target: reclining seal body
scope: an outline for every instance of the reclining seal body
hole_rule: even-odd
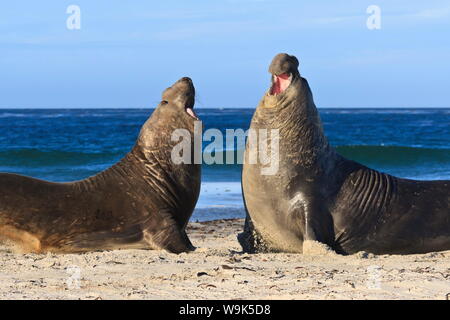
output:
[[[195,90],[190,78],[182,78],[163,92],[162,101],[143,126],[133,149],[120,161],[108,169],[94,176],[81,181],[66,183],[54,183],[14,174],[4,173],[0,174],[0,237],[16,243],[25,252],[71,252],[123,248],[163,249],[176,253],[194,250],[185,232],[185,228],[197,201],[200,188],[200,164],[174,164],[171,160],[171,151],[174,144],[171,139],[172,130],[181,128],[193,133],[194,123],[197,119],[193,110]]]
[[[362,251],[378,254],[411,254],[450,249],[450,181],[417,181],[397,178],[369,168],[341,156],[327,143],[308,82],[299,75],[297,57],[279,53],[273,60],[269,68],[272,78],[272,85],[261,101],[252,118],[251,129],[279,129],[279,169],[275,175],[261,175],[261,164],[249,164],[249,147],[247,143],[242,176],[243,195],[247,214],[244,230],[238,238],[245,251],[254,252],[274,251],[303,253],[303,243],[308,240],[321,242],[342,254],[351,254]]]

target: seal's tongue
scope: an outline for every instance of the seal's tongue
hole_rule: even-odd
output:
[[[270,92],[273,96],[274,95],[281,93],[289,86],[291,81],[290,79],[290,75],[288,73],[284,73],[279,75],[274,75],[273,84]]]
[[[194,110],[192,109],[194,108],[188,108],[190,107],[186,108],[186,112],[192,117],[197,120],[199,120],[199,119]]]

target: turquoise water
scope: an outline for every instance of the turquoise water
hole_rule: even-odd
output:
[[[134,143],[141,126],[153,111],[148,109],[65,109],[0,109],[0,171],[17,173],[53,181],[68,181],[86,178],[108,167],[120,159],[130,150]],[[374,168],[400,177],[429,180],[434,179],[450,179],[450,109],[320,109],[320,113],[328,139],[342,155]],[[244,216],[240,184],[240,175],[241,165],[203,165],[202,190],[198,205],[193,217],[194,220],[206,220]],[[248,129],[254,109],[197,109],[197,113],[202,120],[205,129],[216,128],[225,133],[226,129]]]

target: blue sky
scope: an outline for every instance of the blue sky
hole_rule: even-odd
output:
[[[197,107],[255,107],[269,84],[268,64],[276,53],[285,52],[296,55],[300,61],[300,72],[310,83],[318,107],[450,107],[450,1],[391,0],[383,1],[304,1],[263,0],[195,1],[140,1],[88,0],[56,1],[52,0],[28,1],[16,0],[0,3],[0,107],[64,107],[154,107],[159,100],[163,89],[182,76],[191,76],[198,91]],[[81,30],[66,29],[67,7],[72,4],[78,5],[81,10]],[[367,15],[366,10],[369,5],[378,5],[381,9],[381,30],[369,30],[366,26]]]

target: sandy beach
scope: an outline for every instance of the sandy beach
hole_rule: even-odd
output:
[[[362,252],[349,256],[342,256],[331,253],[323,255],[279,254],[243,254],[235,236],[242,230],[243,219],[190,223],[188,233],[197,250],[193,253],[176,255],[162,251],[140,250],[122,250],[62,255],[50,254],[42,255],[13,253],[8,247],[0,246],[0,299],[7,299],[434,299],[443,300],[450,291],[450,251],[405,256],[393,255],[376,256]]]

